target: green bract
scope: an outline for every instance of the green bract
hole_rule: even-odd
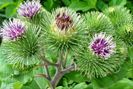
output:
[[[124,24],[124,25],[119,27],[116,32],[118,35],[127,45],[132,46],[133,44],[133,24],[132,23],[130,24]]]
[[[86,14],[85,15],[86,20],[86,24],[88,27],[88,29],[91,35],[95,35],[93,34],[103,31],[101,32],[114,33],[114,29],[112,24],[109,18],[102,13],[97,11],[96,12],[92,11],[94,12],[89,12]]]
[[[85,29],[83,20],[80,15],[79,15],[74,11],[68,8],[59,8],[57,9],[56,10],[51,13],[53,14],[46,14],[45,19],[43,21],[42,27],[44,32],[44,36],[45,40],[44,39],[46,46],[46,48],[54,51],[58,52],[62,50],[64,51],[68,50],[72,50],[76,49],[77,46],[80,45],[81,41],[83,41],[84,35],[83,36]]]
[[[129,10],[126,9],[128,8],[117,6],[113,6],[115,7],[110,7],[105,10],[104,12],[110,19],[116,30],[118,30],[115,28],[119,28],[117,27],[124,25],[122,24],[127,24],[132,22],[132,15],[131,15]]]
[[[41,34],[41,30],[40,28],[33,25],[30,25],[26,24],[28,25],[26,30],[22,37],[18,39],[15,41],[7,41],[3,42],[2,46],[3,50],[3,55],[4,53],[7,59],[6,60],[6,61],[11,64],[12,64],[17,67],[24,68],[27,66],[33,65],[39,62],[38,57],[38,53],[40,52],[41,46],[40,47],[41,43],[40,36],[41,38],[41,36],[40,32]]]

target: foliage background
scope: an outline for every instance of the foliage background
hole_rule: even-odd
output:
[[[133,70],[131,69],[132,65],[126,64],[124,64],[123,67],[120,72],[111,76],[104,77],[106,78],[92,80],[92,83],[82,76],[77,72],[73,72],[64,76],[60,83],[59,82],[59,87],[56,89],[133,89]],[[113,6],[118,5],[128,7],[126,8],[130,9],[131,13],[133,13],[133,0],[41,0],[41,3],[44,7],[46,9],[49,11],[53,10],[55,8],[65,6],[69,7],[75,10],[80,13],[84,13],[83,14],[89,11],[93,11],[95,10],[102,11],[110,6]],[[32,80],[32,77],[30,72],[29,72],[25,74],[21,74],[17,71],[13,71],[9,65],[4,64],[2,60],[5,59],[1,56],[3,55],[0,55],[0,89],[44,89],[48,86],[45,85],[47,84],[46,81],[40,78],[39,78]],[[9,18],[14,17],[16,16],[17,8],[21,2],[25,1],[23,0],[0,0],[0,26],[2,22],[2,21]],[[38,69],[34,71],[34,74],[39,71],[39,72],[43,70],[42,69]],[[13,78],[9,80],[7,79],[12,76],[14,76],[16,77],[15,81]],[[129,67],[129,71],[125,71],[125,68]],[[52,69],[50,70],[53,72],[54,72]],[[10,75],[12,74],[12,71],[14,75]],[[2,82],[3,80],[4,82],[4,83]],[[92,85],[93,82],[93,87]],[[111,86],[109,87],[106,86]]]
[[[45,8],[46,9],[49,11],[53,10],[55,8],[65,6],[69,7],[81,13],[84,13],[88,11],[97,10],[101,11],[110,6],[118,5],[125,6],[131,10],[132,13],[133,11],[133,0],[41,0],[41,3]],[[16,10],[20,3],[26,0],[0,0],[0,20],[1,18],[0,22],[2,22],[2,20],[8,18],[12,17],[16,15]]]

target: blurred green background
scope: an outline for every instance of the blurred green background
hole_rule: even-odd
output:
[[[125,6],[131,10],[132,13],[133,11],[133,0],[41,0],[41,3],[45,8],[46,9],[50,11],[55,8],[65,6],[72,8],[77,11],[81,13],[84,13],[91,10],[97,10],[101,11],[110,6],[118,5]],[[16,15],[17,9],[20,3],[26,0],[0,0],[0,23],[5,19],[12,17]]]

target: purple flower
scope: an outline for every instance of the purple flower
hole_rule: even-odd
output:
[[[37,14],[38,10],[39,11],[41,7],[41,5],[39,1],[32,0],[34,1],[27,1],[21,4],[18,10],[19,15],[26,17],[29,17],[30,18]]]
[[[25,28],[24,23],[22,23],[19,19],[15,19],[11,20],[10,18],[9,22],[6,21],[3,23],[2,32],[3,39],[15,40],[20,37],[22,36],[25,31]]]
[[[113,42],[113,40],[112,36],[106,36],[106,34],[101,32],[102,33],[96,34],[95,35],[92,40],[89,47],[90,49],[93,53],[94,54],[102,58],[105,58],[106,59],[110,57],[115,51],[116,44]]]

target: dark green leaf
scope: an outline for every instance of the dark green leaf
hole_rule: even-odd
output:
[[[66,78],[68,78],[68,80],[73,80],[73,81],[78,83],[86,81],[88,81],[88,79],[84,76],[79,73],[81,72],[78,72],[74,71],[76,72],[72,72],[70,73],[65,75]]]
[[[112,6],[117,5],[121,5],[122,6],[126,5],[127,1],[128,0],[111,0],[109,4]]]
[[[133,89],[133,81],[132,81],[128,79],[124,78],[124,79],[118,82],[109,88],[110,89]]]
[[[87,84],[83,82],[84,83],[80,83],[76,85],[73,89],[88,89],[88,85]]]
[[[16,8],[17,8],[15,4],[16,3],[12,4],[11,4],[6,7],[5,13],[7,17],[11,17],[15,15],[16,13]]]
[[[130,58],[131,62],[133,62],[133,47],[128,47],[128,55]]]
[[[103,0],[98,0],[97,3],[98,10],[99,9],[102,11],[106,9],[107,7],[108,9],[108,4],[102,1]]]
[[[123,63],[121,70],[119,72],[112,74],[114,75],[105,76],[107,77],[93,79],[92,82],[94,86],[95,87],[99,89],[100,88],[108,88],[109,87],[118,81],[124,78],[125,76],[126,78],[126,74],[128,70],[128,65],[129,67],[128,62],[126,64],[126,61],[124,65]]]
[[[62,1],[67,7],[70,3],[70,0],[62,0]]]
[[[72,0],[71,5],[70,3],[69,7],[77,11],[87,11],[88,10],[96,7],[96,4],[97,0],[86,0],[82,1],[78,0]]]
[[[47,10],[51,10],[52,6],[53,8],[54,1],[52,0],[46,0],[48,1],[44,2],[44,6],[45,6]]]

